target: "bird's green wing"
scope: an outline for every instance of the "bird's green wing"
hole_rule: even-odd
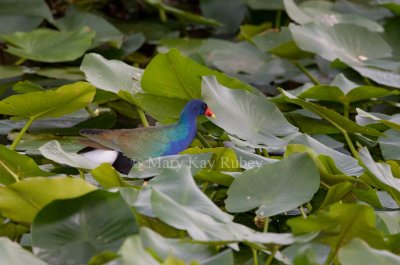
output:
[[[174,139],[170,139],[170,131],[173,130],[173,125],[168,125],[164,126],[150,127],[144,128],[112,130],[101,130],[93,129],[81,130],[81,134],[107,147],[121,152],[130,159],[137,161],[142,161],[154,157],[161,156],[169,146],[169,143]]]

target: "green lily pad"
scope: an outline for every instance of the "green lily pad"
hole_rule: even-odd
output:
[[[90,13],[73,11],[68,11],[66,15],[59,19],[55,20],[54,24],[60,30],[65,32],[72,31],[77,28],[84,26],[88,27],[96,32],[93,42],[92,47],[98,46],[106,42],[110,43],[118,48],[121,47],[123,39],[123,34],[116,28],[106,20],[99,16]]]
[[[360,238],[371,244],[371,246],[382,248],[388,245],[384,240],[382,232],[375,228],[375,216],[373,208],[367,205],[351,204],[345,204],[340,202],[330,206],[328,210],[322,210],[314,214],[309,216],[305,219],[301,217],[293,218],[288,220],[288,224],[291,228],[294,234],[305,234],[315,232],[320,232],[316,239],[318,241],[331,246],[331,248],[338,249],[348,243],[354,238]]]
[[[315,53],[327,60],[332,61],[338,59],[346,64],[350,66],[363,66],[371,60],[390,57],[392,49],[378,33],[372,32],[363,27],[349,24],[338,24],[331,26],[318,23],[308,23],[301,26],[297,26],[293,24],[288,25],[294,39],[301,49],[307,51]]]
[[[274,147],[279,147],[285,145],[286,141],[279,138],[295,133],[299,130],[289,123],[275,105],[264,97],[252,93],[248,91],[235,89],[230,89],[218,83],[216,78],[212,76],[203,77],[202,94],[204,100],[216,115],[216,119],[210,119],[210,121],[222,128],[228,133],[254,144],[262,144]]]
[[[363,147],[359,152],[360,156],[360,161],[362,165],[366,170],[368,174],[369,179],[366,181],[373,182],[370,184],[387,191],[399,204],[400,202],[400,180],[394,177],[392,173],[391,168],[387,163],[381,162],[375,162],[372,158],[367,148]]]
[[[389,128],[395,129],[399,131],[400,129],[400,115],[396,114],[392,116],[380,113],[368,113],[358,108],[356,109],[358,114],[356,118],[357,123],[365,126],[366,125],[378,123],[382,123],[383,124]]]
[[[2,264],[23,265],[29,264],[32,265],[46,265],[48,264],[36,257],[30,252],[24,249],[17,243],[12,241],[6,237],[1,237],[0,240],[0,254],[2,258]]]
[[[63,149],[60,144],[57,140],[53,140],[48,142],[39,148],[40,153],[45,157],[50,160],[54,161],[60,164],[64,164],[72,167],[84,169],[93,169],[97,167],[102,163],[107,162],[106,158],[101,161],[96,160],[91,157],[89,153],[82,154],[78,154],[73,152],[68,152]],[[111,164],[116,157],[116,151],[110,150],[98,150],[98,152],[109,152],[113,159],[112,158],[110,162]],[[107,156],[104,153],[103,156]]]
[[[331,101],[338,102],[344,104],[349,104],[354,102],[376,98],[384,97],[392,94],[396,94],[398,92],[389,90],[380,87],[359,85],[349,80],[342,74],[338,74],[329,86],[320,85],[312,87],[299,94],[299,98],[309,98],[327,101]]]
[[[48,6],[44,0],[34,0],[30,1],[20,0],[13,1],[0,1],[0,34],[10,34],[19,31],[30,31],[34,29],[45,19],[52,23],[53,19],[52,14]]]
[[[34,178],[27,178],[19,182],[10,185],[6,187],[0,187],[0,208],[2,215],[15,221],[28,223],[32,222],[37,212],[47,204],[54,200],[59,199],[71,198],[82,195],[91,191],[95,190],[95,187],[86,182],[81,179],[68,177],[47,178],[43,177],[36,177]]]
[[[233,212],[245,212],[258,207],[257,215],[268,217],[291,210],[309,201],[317,191],[319,187],[320,179],[319,174],[313,161],[306,153],[294,155],[278,162],[264,165],[260,168],[248,170],[237,177],[235,179],[228,190],[228,197],[225,203],[228,211]]]
[[[4,40],[8,45],[7,52],[25,59],[43,62],[63,62],[76,60],[82,56],[90,47],[95,34],[87,28],[81,28],[73,31],[63,32],[47,29],[37,29],[33,31],[24,33],[25,32],[18,32],[7,35],[1,35],[0,38]]]
[[[35,119],[49,117],[60,117],[71,112],[73,112],[82,108],[92,101],[95,93],[95,88],[87,82],[78,82],[73,84],[63,86],[53,90],[34,92],[11,96],[1,101],[0,102],[0,113],[11,116],[29,118],[34,120]]]
[[[0,65],[0,79],[7,78],[17,77],[23,75],[23,71],[20,67],[16,66],[8,66]]]
[[[385,136],[379,137],[378,141],[379,143],[383,158],[387,161],[388,160],[400,160],[400,131],[392,129],[385,131]]]
[[[140,83],[144,70],[130,66],[123,62],[118,60],[108,60],[96,53],[90,53],[85,55],[80,68],[85,74],[87,81],[100,89],[112,92],[118,94],[118,92],[122,90],[127,91],[133,94],[142,91]]]
[[[383,134],[378,131],[374,129],[366,127],[361,126],[348,119],[344,117],[338,113],[323,106],[318,105],[310,102],[305,101],[296,97],[288,92],[281,89],[280,90],[284,97],[287,102],[293,103],[298,105],[317,114],[323,118],[331,123],[341,131],[353,133],[361,133],[372,136],[380,136]]]
[[[329,2],[317,1],[310,3],[304,3],[298,6],[296,4],[293,0],[283,0],[286,10],[290,18],[296,22],[300,24],[305,24],[310,22],[317,21],[326,24],[330,26],[337,24],[352,24],[364,27],[371,31],[382,32],[384,31],[383,27],[376,22],[365,17],[354,14],[345,14],[337,12],[333,10],[333,4]]]
[[[371,247],[365,242],[359,239],[354,239],[346,245],[340,249],[338,254],[339,260],[343,265],[353,265],[374,264],[378,265],[393,264],[400,263],[400,257],[386,250],[378,250]]]
[[[357,159],[345,154],[339,152],[333,149],[332,149],[313,138],[307,135],[303,134],[296,137],[290,140],[289,144],[299,144],[307,146],[311,148],[318,155],[323,155],[330,156],[334,161],[336,165],[339,170],[347,175],[352,176],[359,176],[363,171],[362,167],[359,166]]]
[[[199,244],[184,242],[178,239],[173,239],[165,238],[159,235],[153,231],[147,228],[143,228],[140,232],[141,241],[144,248],[153,250],[161,260],[166,260],[171,253],[176,257],[183,260],[188,264],[191,262],[197,261],[201,264],[205,264],[209,265],[214,264],[233,264],[233,254],[231,250],[225,251],[224,256],[226,256],[224,261],[231,260],[223,263],[216,263],[216,259],[221,262],[218,254],[208,246],[203,244]]]
[[[54,201],[44,207],[36,216],[32,224],[32,243],[38,256],[51,264],[62,264],[67,260],[72,264],[86,264],[93,255],[105,251],[117,251],[128,236],[138,233],[138,226],[132,212],[119,193],[113,193],[102,190],[97,190],[76,198],[60,200]]]
[[[91,173],[94,179],[105,188],[122,187],[128,187],[132,186],[130,185],[124,181],[119,173],[108,163],[104,163],[92,170]]]
[[[13,151],[2,145],[0,145],[0,183],[4,185],[13,184],[11,183],[17,182],[21,179],[27,177],[45,176],[49,176],[54,175],[50,172],[44,171],[40,169],[33,159],[25,155],[22,155],[14,151]]]

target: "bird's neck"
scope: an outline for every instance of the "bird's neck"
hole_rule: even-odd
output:
[[[180,117],[179,121],[178,122],[178,126],[179,126],[185,130],[190,134],[190,136],[194,137],[195,133],[196,135],[197,127],[197,116],[192,114],[193,113],[187,113],[183,112]]]

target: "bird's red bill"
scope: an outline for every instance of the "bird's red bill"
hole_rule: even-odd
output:
[[[209,117],[214,118],[216,117],[212,110],[208,107],[207,108],[205,112],[205,115]]]

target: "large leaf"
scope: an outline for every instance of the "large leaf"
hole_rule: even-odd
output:
[[[60,164],[64,164],[73,167],[84,169],[93,169],[101,164],[106,162],[113,163],[118,155],[116,151],[112,150],[96,150],[82,154],[78,154],[73,152],[68,152],[63,149],[58,141],[54,140],[48,142],[39,148],[40,153],[45,157]]]
[[[92,170],[91,173],[94,179],[105,188],[124,187],[130,187],[130,185],[125,182],[122,178],[120,174],[108,163],[104,163]]]
[[[383,158],[387,161],[388,160],[400,160],[400,131],[392,129],[385,131],[385,136],[379,138],[378,140],[381,150]]]
[[[321,2],[304,3],[303,5],[297,6],[293,0],[283,0],[286,10],[291,19],[300,24],[305,24],[310,22],[317,21],[326,24],[330,26],[337,24],[353,24],[364,27],[372,31],[377,31],[381,32],[384,30],[382,26],[376,22],[355,14],[343,14],[333,11],[333,5],[329,2]]]
[[[49,8],[44,0],[34,0],[30,1],[22,0],[17,0],[13,1],[0,1],[0,34],[10,34],[19,31],[30,31],[34,29],[45,19],[51,22],[53,19],[51,12]]]
[[[85,55],[80,68],[85,74],[86,80],[98,88],[118,94],[119,90],[124,90],[133,94],[142,91],[140,84],[140,81],[144,70],[130,66],[123,62],[118,60],[108,60],[96,53],[90,53]]]
[[[309,216],[305,219],[301,217],[293,218],[288,221],[288,225],[291,227],[294,234],[304,234],[314,232],[321,232],[317,238],[323,243],[330,245],[335,252],[341,246],[345,245],[354,238],[361,238],[373,246],[381,248],[387,245],[383,238],[383,233],[375,228],[375,216],[373,208],[366,205],[350,204],[336,203],[327,210],[323,210]]]
[[[361,174],[363,170],[358,164],[358,161],[354,158],[348,155],[346,155],[328,147],[315,139],[307,135],[303,134],[295,137],[288,144],[300,144],[311,147],[314,152],[318,155],[323,155],[330,156],[334,160],[337,167],[344,173],[350,176],[357,176]]]
[[[371,32],[365,28],[360,26],[344,24],[337,24],[332,26],[316,23],[309,23],[301,26],[297,26],[293,24],[288,25],[293,37],[301,49],[318,54],[325,59],[331,61],[338,59],[351,66],[362,66],[367,64],[371,60],[391,57],[391,48],[378,33]]]
[[[220,22],[223,26],[217,28],[217,33],[221,34],[234,34],[237,30],[241,24],[246,14],[246,8],[245,3],[241,0],[222,0],[224,1],[200,0],[200,6],[202,13],[205,17],[211,18],[215,20]],[[220,13],[221,9],[225,9],[223,13]]]
[[[127,236],[138,233],[138,227],[132,212],[119,193],[113,193],[101,190],[98,190],[74,199],[58,200],[51,203],[44,207],[37,215],[32,224],[32,243],[37,254],[43,259],[47,261],[51,264],[86,264],[94,254],[105,251],[117,251]]]
[[[142,244],[145,249],[150,249],[156,253],[162,260],[166,260],[168,256],[172,254],[176,257],[183,260],[188,264],[191,262],[196,261],[201,264],[205,264],[205,263],[209,265],[218,263],[211,263],[212,259],[217,258],[217,254],[215,257],[216,252],[212,250],[209,246],[203,244],[199,244],[184,242],[178,239],[174,239],[164,238],[151,230],[147,228],[142,228],[140,233]],[[228,251],[226,259],[230,260],[229,259],[229,255],[231,261],[223,264],[233,264],[233,258],[231,250]]]
[[[400,72],[398,71],[395,72],[377,68],[375,67],[368,67],[356,66],[352,68],[357,71],[362,75],[369,78],[377,83],[393,87],[400,88]]]
[[[218,83],[216,78],[212,76],[203,77],[202,94],[204,100],[217,116],[211,121],[231,134],[247,141],[253,144],[262,144],[277,147],[285,146],[286,141],[279,138],[279,136],[286,136],[294,133],[299,130],[292,125],[285,119],[283,115],[275,105],[264,97],[252,93],[244,90],[236,90],[225,87]]]
[[[385,190],[394,197],[394,198],[400,204],[400,179],[394,177],[391,170],[390,166],[386,163],[382,162],[375,162],[371,156],[367,148],[363,147],[359,152],[360,157],[360,161],[362,165],[366,170],[371,181],[373,185],[377,187]]]
[[[379,265],[396,264],[400,264],[400,257],[388,251],[384,250],[379,250],[372,248],[365,242],[359,239],[353,239],[352,241],[340,249],[338,254],[341,264],[346,265],[355,265],[374,264]]]
[[[67,32],[83,26],[86,26],[95,31],[95,35],[94,39],[93,46],[98,46],[105,42],[108,42],[119,48],[121,46],[123,38],[123,34],[116,28],[106,20],[99,16],[89,13],[69,11],[65,16],[61,18],[56,20],[54,24],[61,30]]]
[[[344,117],[338,113],[323,106],[318,105],[310,102],[305,101],[296,97],[288,92],[281,89],[280,90],[284,97],[287,102],[293,103],[298,105],[302,107],[315,113],[331,123],[341,131],[344,132],[356,133],[360,133],[372,136],[380,136],[383,134],[378,131],[374,129],[366,127],[361,126],[348,119]]]
[[[356,110],[358,114],[356,118],[357,123],[364,126],[370,124],[381,123],[390,128],[400,131],[400,114],[395,114],[391,116],[386,114],[380,113],[369,113],[358,108]]]
[[[22,32],[18,32],[8,35],[1,35],[0,38],[4,40],[8,45],[7,52],[25,59],[43,62],[59,62],[72,61],[82,56],[86,50],[90,48],[93,39],[96,34],[87,28],[81,28],[76,30],[67,32],[63,32],[47,29],[39,29],[26,33]]]
[[[246,89],[252,91],[257,94],[260,94],[254,88],[236,79],[230,78],[220,72],[213,70],[201,65],[190,59],[181,55],[176,49],[171,49],[167,54],[158,54],[150,63],[147,67],[141,81],[142,88],[147,93],[137,95],[134,100],[136,100],[144,110],[152,115],[157,114],[154,118],[163,121],[171,118],[176,119],[181,109],[189,99],[201,98],[201,76],[208,75],[215,75],[220,83],[231,88],[239,89]],[[154,107],[159,110],[157,112],[153,111]]]
[[[234,88],[239,88],[253,90],[250,86],[243,83],[235,79],[232,79],[216,71],[199,64],[186,57],[182,56],[176,49],[171,49],[167,54],[160,54],[155,57],[147,67],[142,79],[142,86],[144,91],[151,94],[168,97],[172,97],[187,100],[201,97],[201,76],[210,75],[215,75],[221,84]]]
[[[260,168],[248,170],[237,177],[235,179],[228,190],[228,197],[226,201],[226,207],[229,212],[245,212],[258,207],[257,214],[260,216],[271,216],[291,210],[309,201],[319,188],[320,180],[319,174],[313,161],[306,153],[293,155],[281,161],[264,165]]]
[[[95,187],[86,182],[81,179],[68,177],[61,177],[51,178],[38,177],[34,178],[28,178],[16,183],[10,185],[6,187],[0,187],[0,210],[2,211],[2,215],[16,221],[23,222],[31,222],[40,209],[51,201],[58,199],[72,198],[89,192],[95,190]]]
[[[15,77],[19,76],[23,74],[23,71],[20,67],[16,66],[8,66],[0,65],[0,79],[7,78]]]
[[[331,26],[313,22],[315,23],[309,23],[299,26],[292,24],[289,27],[298,46],[303,50],[315,53],[329,61],[334,61],[338,59],[351,67],[362,75],[370,78],[376,82],[382,84],[395,87],[399,87],[400,74],[398,62],[388,59],[392,54],[392,49],[378,33],[372,32],[361,26],[345,24],[338,24]]]
[[[0,145],[0,184],[7,185],[13,183],[25,177],[46,176],[54,175],[49,172],[41,170],[38,166],[33,159],[25,155],[22,155],[16,152],[9,149],[2,145]]]
[[[182,167],[176,170],[174,169],[165,169],[156,177],[149,181],[145,188],[142,189],[135,204],[136,209],[143,214],[149,216],[155,216],[165,223],[175,228],[187,231],[191,237],[197,240],[208,241],[247,241],[268,244],[273,243],[284,245],[293,243],[296,240],[290,234],[258,233],[245,226],[232,222],[233,217],[222,211],[203,193],[197,187],[191,175],[189,167]],[[182,188],[176,189],[177,185]]]
[[[396,93],[396,91],[391,91],[380,87],[370,86],[364,86],[356,84],[349,80],[342,74],[338,74],[329,86],[320,85],[312,87],[299,94],[299,98],[309,98],[327,101],[331,101],[338,102],[344,104],[348,104],[359,101],[366,100],[374,98],[384,97]]]
[[[147,252],[142,243],[139,235],[134,235],[127,238],[117,253],[121,256],[120,261],[120,265],[129,265],[133,264],[138,265],[161,265],[149,252]]]
[[[53,90],[34,92],[18,95],[11,96],[1,101],[0,102],[0,113],[2,114],[19,117],[34,119],[49,117],[59,117],[84,107],[91,102],[95,94],[95,88],[87,82],[78,82],[73,84],[62,86],[57,89]]]
[[[0,237],[0,248],[1,264],[18,265],[24,265],[28,264],[33,265],[46,265],[46,263],[33,255],[32,253],[24,249],[18,244],[12,241],[6,237]]]

